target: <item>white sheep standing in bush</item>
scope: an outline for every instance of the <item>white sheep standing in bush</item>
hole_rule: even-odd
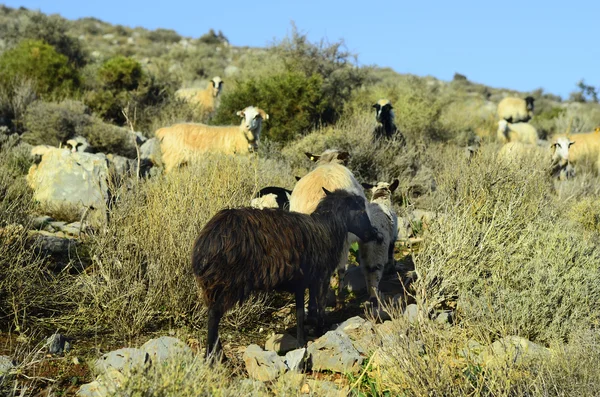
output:
[[[167,173],[181,165],[191,162],[203,154],[209,152],[218,152],[231,155],[255,152],[258,148],[259,140],[262,129],[262,120],[268,120],[268,115],[264,110],[250,106],[236,113],[243,119],[239,126],[212,126],[196,123],[184,123],[158,129],[155,134],[160,142],[163,163]]]
[[[498,154],[499,160],[509,164],[534,155],[537,151],[543,156],[550,154],[550,172],[552,176],[561,179],[567,179],[574,176],[574,170],[570,162],[573,142],[568,137],[554,137],[550,145],[542,141],[537,145],[532,145],[519,142],[510,142],[502,146]]]
[[[497,137],[499,142],[505,143],[510,142],[521,142],[535,145],[538,141],[538,133],[535,127],[530,124],[521,122],[517,123],[510,123],[505,120],[500,120],[498,123]]]
[[[219,76],[216,76],[210,80],[208,87],[202,90],[191,88],[187,88],[176,91],[175,95],[179,98],[199,107],[204,112],[208,114],[212,114],[216,108],[218,103],[218,98],[222,90],[223,82]]]
[[[381,244],[374,242],[363,243],[359,250],[360,265],[364,274],[369,295],[369,300],[373,308],[378,304],[377,300],[379,289],[379,284],[385,269],[394,266],[394,245],[398,235],[398,218],[392,206],[391,197],[393,193],[397,188],[400,180],[396,179],[391,183],[383,182],[378,182],[376,186],[365,183],[361,185],[366,189],[371,190],[372,194],[372,198],[368,205],[370,219],[372,224],[383,236],[383,243]]]

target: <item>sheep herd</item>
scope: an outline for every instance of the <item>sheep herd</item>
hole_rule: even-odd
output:
[[[331,276],[336,270],[341,283],[348,263],[348,252],[352,242],[358,242],[360,265],[364,275],[372,308],[377,306],[379,284],[384,270],[394,264],[393,252],[398,233],[398,218],[393,209],[391,197],[400,182],[396,180],[361,185],[347,167],[349,153],[330,149],[319,155],[305,153],[315,164],[315,168],[297,181],[293,191],[272,185],[261,189],[246,208],[220,210],[204,227],[193,245],[192,268],[208,311],[207,358],[223,358],[218,332],[220,319],[234,304],[243,302],[253,291],[285,290],[295,294],[298,344],[303,345],[306,340],[304,330],[304,292],[309,291],[308,318],[316,324],[316,333],[324,331],[325,302]],[[537,131],[529,122],[533,116],[534,97],[514,98],[508,97],[499,102],[497,138],[503,145],[498,154],[499,160],[508,162],[541,151],[547,158],[551,175],[561,179],[573,177],[578,163],[585,157],[600,157],[600,133],[557,135],[545,141],[539,139]],[[263,122],[269,120],[269,114],[253,105],[237,112],[242,120],[239,126],[213,126],[189,123],[177,124],[157,130],[165,172],[169,174],[181,166],[198,161],[206,152],[218,152],[230,155],[246,155],[257,151]],[[376,112],[373,140],[396,139],[405,144],[404,136],[396,126],[392,103],[385,98],[372,105]],[[223,82],[216,76],[207,89],[196,93],[178,92],[179,96],[201,107],[210,113],[214,111]],[[339,286],[336,298],[336,308],[344,304],[344,287]],[[475,155],[477,148],[469,146],[469,155]],[[366,199],[365,189],[371,191],[371,202]]]

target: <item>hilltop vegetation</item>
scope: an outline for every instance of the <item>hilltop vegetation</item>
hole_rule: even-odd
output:
[[[206,315],[189,267],[190,248],[201,227],[221,208],[247,205],[258,189],[269,185],[293,188],[296,179],[312,168],[304,152],[318,153],[333,147],[351,152],[349,167],[360,182],[401,180],[393,205],[401,217],[418,208],[439,214],[430,224],[413,223],[413,231],[421,243],[417,249],[398,244],[395,259],[414,268],[399,275],[407,287],[402,305],[415,301],[424,314],[416,324],[404,320],[398,307],[392,308],[393,343],[368,348],[377,352],[378,366],[365,365],[361,378],[341,377],[356,395],[476,395],[495,396],[600,394],[600,335],[597,330],[600,319],[600,192],[596,158],[580,165],[574,180],[556,181],[549,177],[545,158],[532,156],[510,166],[497,162],[496,105],[504,96],[534,96],[536,107],[532,122],[542,139],[556,133],[592,131],[600,125],[600,107],[595,88],[580,82],[568,101],[539,89],[528,93],[477,84],[457,73],[451,82],[399,73],[374,66],[357,66],[356,58],[339,42],[310,42],[300,30],[266,48],[233,47],[222,32],[210,29],[200,38],[182,37],[172,30],[131,28],[88,18],[73,21],[28,10],[0,6],[0,304],[1,354],[13,356],[18,368],[13,378],[0,378],[0,394],[32,395],[44,389],[49,393],[73,395],[73,387],[92,380],[86,365],[74,364],[73,358],[92,360],[101,351],[147,339],[150,334],[170,333],[191,341],[206,338]],[[213,155],[172,175],[135,178],[111,186],[107,225],[75,237],[66,257],[48,255],[32,240],[35,216],[48,215],[59,221],[73,221],[69,208],[47,208],[34,201],[25,177],[32,163],[31,145],[61,146],[75,136],[84,136],[96,151],[136,159],[138,147],[131,140],[131,130],[152,139],[156,129],[181,121],[221,125],[240,123],[234,112],[253,104],[269,112],[257,156],[235,157]],[[150,387],[168,397],[202,382],[208,393],[240,394],[237,381],[245,376],[237,348],[293,326],[293,315],[280,314],[292,300],[285,294],[256,297],[225,316],[222,332],[232,365],[211,370],[202,363],[172,363],[177,372],[138,373],[126,382],[123,393],[144,395]],[[491,368],[464,355],[464,346],[488,344],[514,334],[552,349],[551,359],[533,363],[511,363]],[[215,115],[204,114],[174,94],[179,88],[202,87],[216,74],[224,79],[223,95]],[[371,105],[383,97],[393,102],[397,125],[408,141],[373,142],[374,112]],[[57,330],[75,337],[74,351],[48,365],[38,343]],[[260,390],[268,395],[295,395],[299,391],[280,380]],[[443,327],[428,318],[440,310],[453,311],[454,324]],[[361,296],[353,296],[347,312],[328,314],[344,321],[349,313],[362,313]],[[467,160],[464,147],[480,142],[479,154]]]

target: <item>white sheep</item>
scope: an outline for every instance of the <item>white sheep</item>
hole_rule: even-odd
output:
[[[201,90],[193,88],[180,89],[174,94],[178,97],[200,108],[204,112],[210,115],[213,113],[217,106],[218,97],[222,90],[223,82],[219,76],[216,76],[212,79],[211,79],[207,88]]]
[[[596,168],[600,168],[600,133],[594,131],[594,132],[572,134],[566,135],[563,134],[554,136],[553,139],[564,138],[569,139],[573,144],[569,152],[569,157],[570,161],[576,168],[581,167],[584,163],[593,164]]]
[[[398,237],[398,218],[392,206],[391,197],[393,193],[399,185],[399,180],[395,179],[392,183],[380,182],[376,186],[365,183],[361,184],[364,188],[372,191],[372,198],[368,205],[371,223],[383,236],[383,243],[371,242],[362,244],[359,251],[360,263],[366,282],[369,294],[369,298],[370,302],[373,307],[377,306],[377,300],[379,289],[379,284],[386,267],[390,267],[394,265],[394,244]]]
[[[505,143],[508,142],[521,142],[536,145],[538,140],[538,132],[531,124],[525,123],[510,123],[505,120],[500,120],[498,123],[497,137],[499,142]]]
[[[500,119],[508,121],[510,123],[526,122],[532,119],[534,107],[534,97],[529,96],[524,99],[512,97],[507,97],[501,100],[498,106],[497,112]]]
[[[573,142],[566,137],[554,137],[550,145],[544,141],[540,141],[535,145],[528,144],[520,142],[510,142],[502,146],[498,154],[499,161],[511,163],[520,161],[524,158],[538,155],[550,158],[550,172],[552,176],[561,179],[567,179],[574,176],[574,171],[570,161]]]
[[[311,160],[317,162],[316,168],[297,181],[290,198],[290,211],[311,214],[324,196],[323,188],[332,191],[340,188],[363,198],[368,211],[368,203],[362,187],[355,178],[351,171],[343,165],[349,157],[349,153],[336,150],[329,150],[318,156],[306,153]],[[336,306],[339,307],[343,306],[345,295],[343,284],[344,276],[348,261],[348,254],[351,243],[358,241],[356,235],[350,234],[346,242],[337,268],[337,272],[340,283],[338,290]],[[309,312],[314,309],[312,297],[309,303]],[[359,240],[359,247],[363,244]]]
[[[395,118],[391,101],[387,99],[380,99],[372,106],[376,111],[376,119],[377,125],[372,133],[376,139],[380,139],[384,137],[389,139],[395,136],[403,142],[405,142],[404,137],[398,129],[394,122]]]
[[[193,161],[201,155],[207,152],[219,152],[232,155],[237,154],[246,154],[257,151],[263,120],[268,120],[268,115],[264,110],[250,106],[236,113],[243,119],[239,126],[209,126],[204,124],[184,123],[158,129],[155,133],[160,142],[163,163],[167,173],[181,165]]]

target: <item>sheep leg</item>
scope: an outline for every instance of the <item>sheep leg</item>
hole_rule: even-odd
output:
[[[378,303],[377,296],[378,298],[378,289],[380,281],[381,280],[384,267],[384,264],[374,264],[366,263],[361,265],[362,270],[366,280],[367,287],[369,294],[369,301],[373,307],[377,307]]]
[[[305,346],[304,321],[304,288],[296,288],[295,295],[296,310],[297,330],[297,340],[299,347]]]
[[[329,287],[327,281],[322,281],[317,288],[317,296],[316,300],[317,306],[317,322],[315,330],[316,334],[320,336],[324,333],[325,327],[325,318],[326,306],[327,294]]]
[[[392,242],[389,244],[388,251],[388,265],[389,263],[390,267],[394,267],[395,263],[394,254],[394,250],[395,246],[394,242]]]
[[[345,304],[346,293],[344,280],[345,272],[347,266],[348,260],[348,254],[350,247],[350,242],[348,237],[344,243],[344,244],[339,262],[337,268],[338,282],[338,286],[336,292],[336,310],[339,310],[343,308]]]
[[[219,307],[211,306],[208,312],[208,334],[207,338],[206,359],[212,362],[214,359],[219,360],[225,357],[222,353],[222,348],[221,343],[219,339],[218,332],[219,323],[221,319],[222,315],[222,311]]]

